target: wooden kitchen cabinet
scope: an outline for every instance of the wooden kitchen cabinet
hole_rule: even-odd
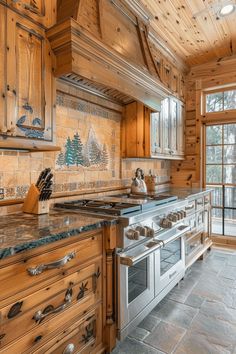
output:
[[[8,9],[7,14],[7,90],[6,94],[7,104],[7,130],[13,131],[16,136],[48,140],[52,140],[53,97],[53,91],[54,79],[52,75],[52,55],[49,44],[42,29]]]
[[[36,146],[43,142],[47,142],[51,143],[54,141],[55,131],[53,131],[53,124],[55,105],[55,80],[53,76],[53,62],[54,60],[49,43],[45,36],[45,31],[40,27],[29,20],[0,4],[0,16],[5,26],[3,29],[6,40],[0,43],[2,47],[0,69],[3,79],[0,85],[1,94],[0,109],[0,135],[7,147],[15,147],[17,138],[21,138],[19,142],[19,147],[25,145],[22,139],[34,141]]]
[[[52,27],[56,22],[56,17],[57,1],[55,0],[49,0],[51,1],[45,0],[6,0],[7,3],[9,7],[15,10],[24,16],[27,17],[46,28]]]
[[[125,106],[125,110],[122,122],[122,157],[142,158],[151,156],[151,119],[150,121],[151,114],[151,110],[139,102],[133,102]]]
[[[0,297],[0,353],[64,353],[70,344],[74,346],[74,352],[87,353],[103,353],[105,348],[104,330],[106,326],[106,293],[104,279],[106,279],[106,261],[103,248],[104,240],[104,232],[101,228],[90,232],[85,232],[71,238],[40,247],[0,261],[0,278],[3,285]],[[49,263],[55,263],[54,269],[41,266]],[[109,278],[110,287],[113,283]]]
[[[127,105],[126,104],[124,115],[122,122],[122,157],[127,158],[144,158],[183,159],[184,157],[184,104],[179,100],[173,97],[162,100],[161,112],[154,112],[139,102],[133,102]]]

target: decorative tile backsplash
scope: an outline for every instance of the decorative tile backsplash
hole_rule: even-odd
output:
[[[92,168],[96,170],[107,170],[109,165],[109,155],[107,146],[105,143],[101,144],[98,140],[94,131],[93,128],[90,128],[86,142],[83,144],[77,131],[72,138],[68,136],[64,145],[64,149],[58,154],[56,161],[56,166],[59,166],[60,169],[73,166],[87,168]]]
[[[160,183],[164,183],[169,180],[170,172],[170,165],[168,161],[142,159],[126,159],[121,161],[120,149],[121,115],[118,111],[86,101],[71,95],[59,92],[57,96],[56,123],[57,145],[61,146],[61,152],[48,152],[28,153],[13,151],[0,151],[0,199],[20,199],[24,198],[31,183],[35,183],[41,170],[47,167],[52,168],[54,176],[54,193],[61,193],[72,192],[95,189],[97,193],[102,189],[129,186],[133,175],[137,167],[141,167],[147,175],[150,170],[158,176]]]

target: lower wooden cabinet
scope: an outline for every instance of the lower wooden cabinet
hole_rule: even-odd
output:
[[[88,353],[98,354],[100,352],[102,353],[104,350],[102,343],[102,328],[100,319],[102,315],[102,309],[101,304],[85,316],[80,319],[68,328],[64,330],[46,344],[33,352],[36,354],[47,354],[51,353],[53,354]]]
[[[53,243],[48,246],[44,246],[17,256],[9,257],[0,262],[0,278],[7,286],[1,287],[0,300],[0,353],[18,354],[25,353],[31,354],[36,353],[59,353],[63,354],[74,353],[101,353],[105,351],[106,341],[104,337],[106,325],[106,296],[108,283],[112,288],[112,281],[106,282],[106,255],[103,245],[104,232],[100,229],[75,236],[70,239]],[[36,273],[31,273],[33,268]],[[67,258],[70,254],[74,255]]]

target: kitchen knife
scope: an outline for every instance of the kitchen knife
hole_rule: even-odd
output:
[[[49,199],[52,193],[52,189],[51,188],[49,189],[44,189],[40,195],[39,199],[40,201],[44,201]]]
[[[49,173],[50,175],[51,169],[49,168],[47,168],[43,170],[40,174],[38,179],[36,183],[36,186],[39,187],[39,184],[41,186],[42,181],[45,180],[46,177]]]
[[[37,188],[41,180],[44,173],[44,169],[40,174],[36,183],[36,186]]]

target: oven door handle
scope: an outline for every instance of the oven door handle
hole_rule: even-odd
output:
[[[137,263],[145,258],[163,246],[163,242],[159,240],[153,240],[155,241],[150,241],[146,246],[147,249],[137,255],[133,256],[129,256],[129,252],[122,254],[119,255],[120,264],[130,267],[135,265]]]
[[[172,242],[181,237],[187,232],[190,230],[190,226],[187,226],[185,227],[180,231],[171,237],[169,237],[169,238],[165,240],[160,240],[163,242],[164,246],[165,246],[171,242]],[[183,225],[179,226],[182,227],[182,226]],[[185,226],[184,224],[183,226]]]

